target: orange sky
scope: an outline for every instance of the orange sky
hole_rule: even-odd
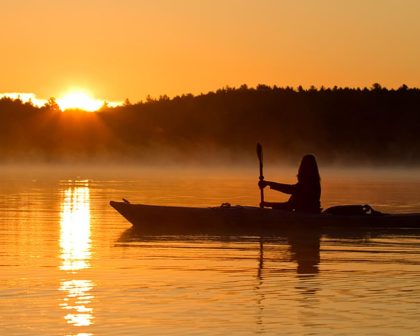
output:
[[[403,84],[420,87],[420,0],[414,0],[224,0],[0,0],[0,42],[2,46],[0,56],[0,92],[22,92],[35,93],[38,98],[58,97],[73,87],[89,89],[99,99],[140,101],[148,94],[155,96],[205,92],[225,86],[238,86],[245,83],[251,86],[261,83],[272,85],[369,86],[376,81],[388,87],[397,87]]]

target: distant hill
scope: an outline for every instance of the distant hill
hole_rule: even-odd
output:
[[[113,108],[103,107],[97,114],[74,111],[61,112],[51,99],[48,105],[41,108],[16,100],[6,98],[0,99],[0,161],[91,161],[113,159],[119,162],[138,161],[166,161],[187,162],[195,160],[202,162],[220,159],[238,161],[255,159],[255,145],[257,141],[262,142],[270,159],[284,162],[297,159],[303,154],[309,152],[316,154],[323,162],[353,162],[357,164],[373,163],[395,165],[420,163],[420,89],[403,86],[397,90],[389,90],[376,84],[370,89],[337,88],[305,89],[282,88],[260,85],[255,88],[249,88],[244,85],[238,88],[226,88],[196,96],[189,94],[172,98],[165,96],[147,101]]]

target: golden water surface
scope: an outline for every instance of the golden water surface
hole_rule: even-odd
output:
[[[258,237],[142,236],[107,204],[112,199],[117,200],[123,197],[138,203],[195,206],[217,205],[227,201],[234,204],[253,205],[258,204],[259,193],[254,176],[245,172],[230,172],[211,177],[204,173],[187,171],[173,174],[132,172],[127,175],[85,173],[79,177],[68,174],[41,174],[37,177],[10,173],[4,174],[0,184],[0,334],[5,335],[270,335],[418,335],[420,331],[418,317],[420,310],[420,234],[417,230],[396,232],[280,236],[262,240]],[[376,174],[374,178],[362,178],[358,174],[333,174],[323,180],[323,207],[338,204],[370,204],[379,210],[391,212],[420,212],[420,178],[415,174]],[[267,191],[266,198],[281,200],[285,197]],[[288,181],[293,182],[293,174],[288,174]]]

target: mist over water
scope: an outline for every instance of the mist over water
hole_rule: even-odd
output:
[[[0,166],[0,177],[3,182],[2,186],[10,184],[18,186],[24,182],[36,185],[45,185],[59,181],[88,180],[98,185],[109,180],[124,183],[128,181],[138,186],[138,191],[130,201],[141,200],[147,204],[153,204],[153,198],[148,199],[148,193],[158,189],[160,193],[176,190],[183,194],[188,191],[190,203],[173,193],[170,203],[192,206],[199,202],[201,206],[214,206],[226,202],[243,205],[259,206],[259,190],[257,186],[259,172],[256,162],[247,164],[221,165],[217,163],[210,164],[168,164],[164,165],[140,164],[125,165],[117,164],[80,164],[6,165]],[[381,211],[420,212],[420,199],[418,195],[420,176],[417,168],[354,167],[325,165],[320,164],[321,184],[322,188],[321,204],[324,209],[330,206],[345,204],[369,204]],[[298,161],[295,166],[289,165],[268,164],[264,166],[264,179],[291,184],[296,183]],[[288,195],[266,189],[266,198],[275,201],[287,201]],[[206,205],[202,194],[210,191],[214,198]],[[125,197],[122,193],[117,200]],[[236,188],[239,181],[242,187]]]

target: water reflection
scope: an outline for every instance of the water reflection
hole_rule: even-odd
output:
[[[60,246],[62,263],[60,269],[67,271],[76,271],[90,267],[89,261],[91,256],[90,247],[91,243],[90,234],[90,216],[89,189],[87,181],[78,181],[75,185],[67,188],[64,192],[64,197],[61,210],[60,233]]]
[[[65,315],[66,322],[75,326],[88,326],[92,324],[93,317],[92,315],[93,309],[86,306],[91,302],[93,296],[89,292],[93,287],[93,283],[89,280],[70,280],[66,281],[62,281],[61,285],[60,290],[67,292],[67,296],[63,299],[65,303],[61,305],[63,309],[71,311],[71,312]]]
[[[320,253],[320,249],[321,233],[315,230],[306,231],[293,232],[288,235],[289,248],[291,256],[291,260],[297,262],[297,274],[302,275],[313,275],[319,273]]]
[[[228,269],[236,275],[236,281],[242,282],[242,290],[252,290],[252,303],[254,307],[252,314],[256,334],[270,333],[270,325],[266,323],[272,318],[273,304],[280,302],[291,303],[293,308],[293,302],[297,302],[300,308],[296,311],[295,316],[303,326],[313,321],[306,322],[306,314],[318,309],[320,302],[319,296],[321,287],[321,281],[319,276],[321,259],[320,252],[322,232],[316,228],[310,228],[290,231],[276,236],[264,237],[228,236],[158,236],[143,235],[141,230],[132,227],[121,234],[116,244],[117,247],[132,248],[142,248],[142,256],[150,256],[152,265],[156,262],[156,251],[166,247],[171,247],[171,253],[161,255],[163,268],[170,269],[171,261],[176,265],[194,270],[197,262],[201,264],[205,263],[204,269],[209,272],[215,272],[219,277],[218,271]],[[200,251],[195,255],[185,255],[185,250],[177,252],[172,251],[174,247],[182,249]],[[179,259],[185,259],[185,264],[179,264]],[[134,251],[133,256],[141,253]]]
[[[62,279],[59,289],[66,294],[60,307],[68,312],[64,317],[65,321],[69,324],[76,327],[85,327],[93,324],[93,308],[89,307],[93,298],[91,291],[94,286],[91,280],[81,279],[79,277],[82,270],[90,268],[91,250],[90,204],[89,186],[87,181],[66,181],[63,193],[63,199],[61,208],[60,227],[60,255],[61,261],[60,270],[72,275],[70,279]],[[79,333],[76,335],[91,335],[84,333]]]
[[[266,243],[282,246],[287,242],[289,254],[286,259],[296,264],[296,273],[299,275],[315,275],[319,272],[320,256],[320,251],[322,232],[318,229],[309,228],[297,231],[293,230],[280,234],[275,237],[262,237],[258,238],[258,255],[257,278],[263,281],[263,272],[265,260],[264,252]],[[133,227],[123,232],[117,242],[117,246],[131,246],[130,243],[154,241],[156,242],[185,241],[195,241],[222,242],[226,241],[233,242],[255,242],[255,240],[249,237],[235,236],[197,236],[193,235],[189,236],[171,236],[161,235],[151,236],[142,234],[142,231]]]
[[[258,310],[256,316],[256,323],[258,327],[257,334],[264,334],[265,332],[264,326],[263,319],[265,305],[265,296],[262,290],[263,284],[263,279],[264,257],[264,239],[260,237],[259,244],[259,256],[257,278],[257,283],[255,287],[256,295],[256,302]]]

